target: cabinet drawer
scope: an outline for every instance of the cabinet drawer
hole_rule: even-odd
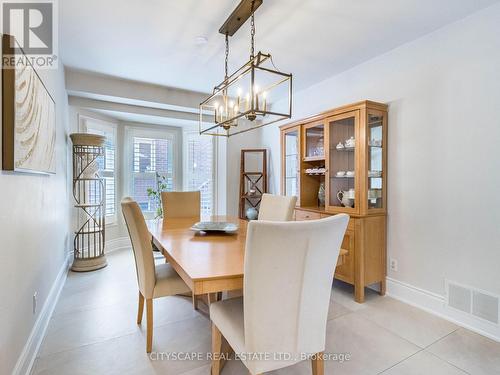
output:
[[[321,215],[319,213],[307,211],[297,210],[295,210],[295,220],[298,221],[309,220],[313,220],[320,219],[321,217]]]
[[[348,224],[347,230],[354,231],[354,220],[356,219],[350,218]],[[332,214],[327,214],[321,213],[320,216],[320,218],[324,218],[332,216]]]

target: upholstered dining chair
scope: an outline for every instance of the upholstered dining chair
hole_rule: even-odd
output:
[[[193,223],[200,221],[201,203],[201,195],[200,191],[180,191],[176,192],[161,192],[161,198],[163,214],[163,219],[166,220],[180,218],[193,218]],[[198,308],[196,295],[192,292],[192,301],[193,307],[196,311]]]
[[[239,356],[252,375],[256,375],[286,367],[301,361],[307,356],[311,356],[314,375],[324,375],[323,352],[325,348],[327,318],[334,272],[342,240],[350,217],[344,213],[319,220],[294,222],[251,221],[248,225],[244,264],[244,297],[215,302],[210,305],[210,317],[212,321],[212,343],[213,349],[212,375],[220,375],[220,364],[221,342],[223,336]],[[280,353],[285,353],[291,357],[280,357]]]
[[[189,293],[190,289],[181,278],[169,264],[160,264],[155,266],[151,242],[151,236],[148,230],[144,217],[138,204],[133,199],[126,197],[121,202],[122,210],[132,244],[134,254],[139,291],[139,299],[137,320],[137,324],[141,324],[144,307],[144,301],[146,301],[147,325],[147,337],[146,350],[149,354],[152,349],[153,327],[153,299],[168,296],[184,293]]]
[[[296,196],[284,196],[267,194],[263,194],[259,210],[258,220],[279,221],[289,221],[293,220],[293,216],[294,210],[296,204],[297,198]]]
[[[162,192],[161,197],[163,212],[163,219],[178,218],[193,218],[199,221],[201,207],[200,203],[201,197],[200,191],[187,191],[183,192]]]

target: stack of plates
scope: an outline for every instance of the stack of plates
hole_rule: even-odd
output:
[[[204,222],[199,222],[194,224],[190,229],[196,231],[211,232],[217,232],[236,233],[238,230],[238,225],[233,223],[225,222],[211,222],[208,221]]]

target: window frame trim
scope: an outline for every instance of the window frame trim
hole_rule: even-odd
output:
[[[217,193],[217,146],[216,137],[211,137],[212,145],[212,158],[213,162],[212,171],[212,182],[213,186],[212,191],[212,216],[218,216]],[[183,157],[183,190],[187,190],[188,179],[188,175],[187,171],[189,166],[188,165],[189,160],[188,149],[188,139],[189,135],[197,135],[201,137],[206,137],[209,135],[200,135],[198,130],[184,130],[183,133],[182,155]]]

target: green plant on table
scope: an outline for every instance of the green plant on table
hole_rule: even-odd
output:
[[[160,174],[156,171],[156,189],[150,188],[147,189],[147,194],[149,198],[155,201],[156,205],[156,214],[155,218],[162,218],[163,214],[161,198],[161,193],[167,190],[167,185],[166,176]]]

